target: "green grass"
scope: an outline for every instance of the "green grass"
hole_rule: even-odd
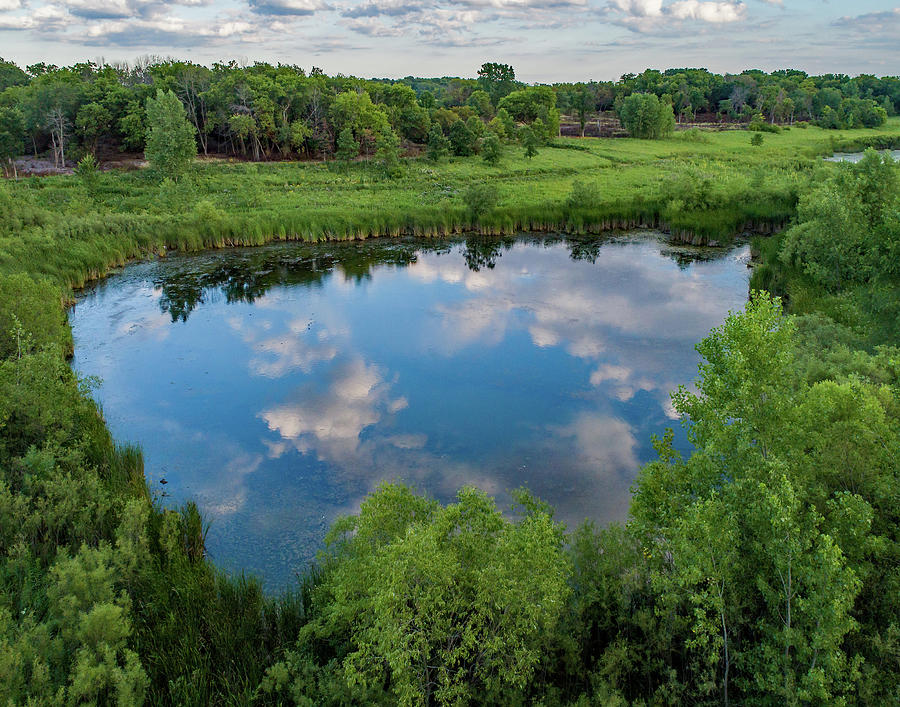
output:
[[[163,252],[166,247],[192,250],[236,244],[251,245],[279,239],[339,239],[404,234],[427,236],[464,230],[504,233],[526,230],[598,231],[637,225],[664,225],[700,243],[750,227],[765,230],[790,219],[799,189],[819,156],[832,153],[835,145],[900,144],[900,118],[878,130],[828,131],[813,127],[768,136],[763,147],[751,147],[746,131],[708,132],[705,141],[567,138],[555,142],[580,149],[542,148],[537,156],[528,160],[519,146],[506,146],[500,166],[490,167],[477,156],[433,164],[424,159],[407,159],[400,178],[386,179],[377,166],[362,161],[346,167],[316,162],[260,163],[200,161],[187,181],[162,184],[149,170],[104,173],[95,194],[90,196],[77,178],[64,176],[25,179],[6,183],[7,205],[0,212],[7,226],[0,237],[0,274],[25,271],[47,275],[67,286],[79,286],[132,258]],[[500,196],[496,208],[472,224],[464,202],[465,188],[476,183],[492,184]],[[600,199],[592,204],[566,205],[575,179],[595,186]]]

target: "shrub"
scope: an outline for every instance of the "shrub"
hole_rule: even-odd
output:
[[[581,180],[574,180],[570,193],[565,203],[571,208],[590,208],[596,206],[601,199],[601,194],[599,186],[595,183],[586,182]]]
[[[782,132],[782,127],[768,123],[760,119],[754,119],[748,126],[748,130],[756,132],[764,132],[777,134]]]
[[[709,138],[704,132],[697,128],[691,128],[677,134],[677,138],[683,141],[697,143],[709,143]]]
[[[470,219],[475,221],[495,208],[499,200],[499,194],[497,188],[491,185],[477,184],[473,184],[467,188],[463,196]]]
[[[496,166],[499,162],[502,156],[502,148],[499,137],[493,133],[489,133],[482,139],[481,149],[482,156],[485,162],[492,166]]]
[[[764,136],[760,133],[755,133],[751,136],[750,143],[753,146],[761,146],[764,141]]]

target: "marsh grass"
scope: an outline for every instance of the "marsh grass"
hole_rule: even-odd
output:
[[[791,217],[800,184],[808,178],[815,156],[866,145],[889,146],[900,143],[900,119],[893,119],[881,130],[845,131],[836,137],[816,127],[769,136],[764,146],[751,149],[744,131],[703,132],[656,141],[562,138],[530,160],[510,151],[499,167],[491,167],[475,156],[434,164],[423,159],[410,159],[397,179],[388,179],[378,165],[361,162],[336,171],[330,163],[254,163],[198,162],[190,178],[165,184],[146,171],[100,173],[89,198],[79,179],[64,176],[8,181],[0,192],[0,220],[5,225],[0,242],[0,273],[23,272],[45,275],[68,287],[79,287],[134,258],[161,255],[172,249],[192,251],[236,245],[256,245],[275,240],[355,239],[395,235],[436,236],[467,231],[498,235],[530,230],[588,233],[643,224],[669,228],[689,241],[702,242],[750,229],[770,230]],[[672,210],[671,178],[689,173],[702,174],[711,189],[706,205]],[[479,184],[497,190],[497,206],[475,216],[465,199],[468,188]],[[582,205],[570,199],[575,180],[602,197]]]

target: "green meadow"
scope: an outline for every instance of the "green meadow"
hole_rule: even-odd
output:
[[[398,175],[390,178],[373,159],[344,165],[334,162],[268,162],[198,161],[190,174],[178,182],[161,181],[148,170],[102,172],[90,185],[74,176],[30,177],[6,182],[2,194],[4,227],[0,242],[0,273],[27,271],[48,276],[66,286],[79,286],[130,259],[163,252],[167,247],[192,250],[229,245],[251,245],[279,239],[341,239],[404,234],[427,235],[472,230],[498,234],[527,230],[594,232],[636,225],[666,226],[698,242],[721,239],[743,230],[772,230],[792,217],[799,191],[814,172],[817,157],[871,146],[886,147],[900,143],[900,118],[893,118],[883,128],[835,132],[812,127],[765,135],[762,146],[750,146],[750,133],[742,130],[681,132],[666,140],[559,138],[528,159],[519,146],[506,146],[499,166],[491,167],[478,156],[450,158],[434,163],[420,157],[404,160]],[[466,199],[473,185],[497,190],[488,207],[474,214]]]

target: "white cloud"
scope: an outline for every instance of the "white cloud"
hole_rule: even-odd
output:
[[[662,16],[662,0],[612,0],[611,5],[627,15],[635,17],[658,17]]]
[[[665,31],[685,21],[696,21],[711,24],[720,24],[741,21],[746,18],[746,5],[739,0],[679,0],[666,4],[661,0],[610,0],[602,14],[613,23],[622,25],[639,32]]]
[[[746,7],[743,3],[727,2],[705,2],[697,0],[680,0],[669,6],[668,12],[677,19],[694,19],[712,23],[722,23],[735,22],[743,19],[746,15]]]

